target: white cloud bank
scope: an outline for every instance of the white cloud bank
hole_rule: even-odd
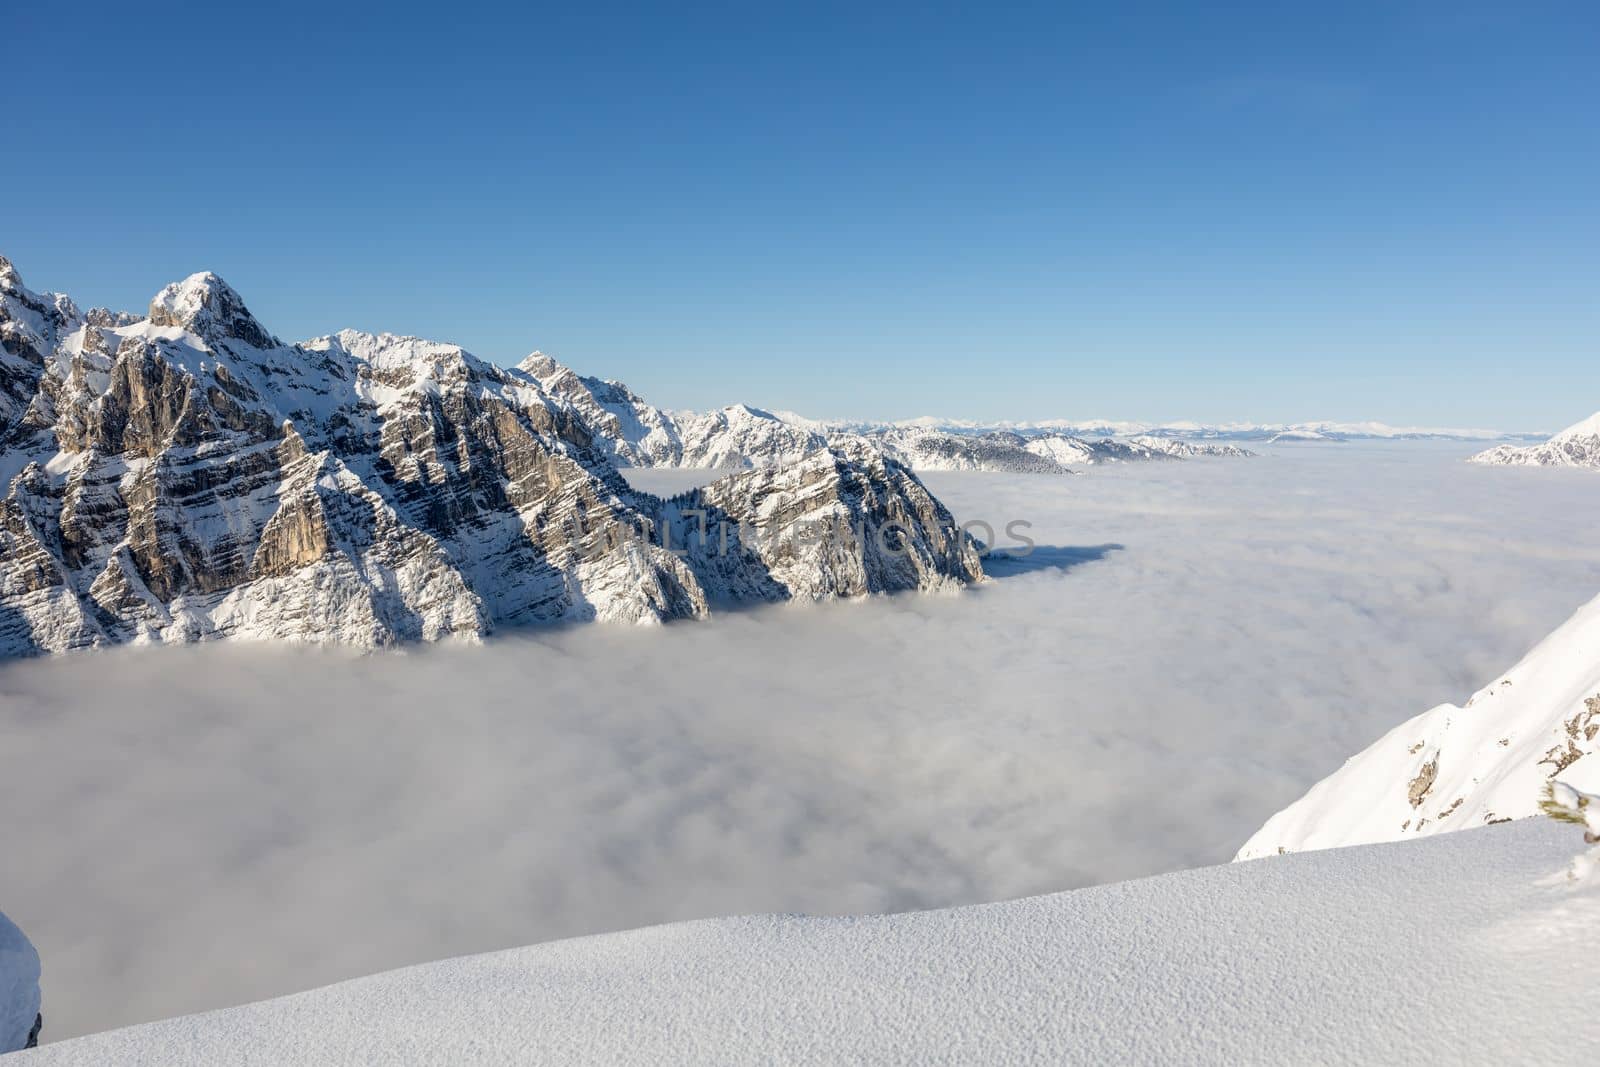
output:
[[[937,474],[926,479],[962,518],[1030,519],[1041,550],[1014,574],[966,595],[761,610],[647,632],[593,626],[507,636],[483,646],[365,657],[272,648],[129,649],[0,668],[0,903],[41,950],[47,1039],[271,995],[412,962],[666,920],[754,911],[881,911],[1000,899],[1225,860],[1261,822],[1387,728],[1426,707],[1467,694],[1600,591],[1600,499],[1584,472],[1485,469],[1460,462],[1470,447],[1413,445],[1281,448],[1260,459],[1099,469],[1085,478]]]

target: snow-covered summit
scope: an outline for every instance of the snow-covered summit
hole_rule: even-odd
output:
[[[274,1000],[48,1044],[19,1061],[46,1067],[117,1063],[286,1065],[787,1063],[1217,1063],[1582,1063],[1600,1043],[1600,1022],[1587,976],[1600,949],[1600,899],[1592,886],[1550,883],[1583,845],[1573,828],[1539,820],[1413,843],[1298,855],[1191,871],[1004,903],[895,915],[828,918],[759,916],[691,922],[558,942],[392,971]]]
[[[200,272],[165,287],[152,299],[147,317],[153,325],[180,327],[203,338],[218,338],[238,340],[260,349],[277,348],[282,344],[259,324],[249,311],[240,295],[221,278],[212,272]]]
[[[1471,458],[1474,463],[1489,465],[1577,467],[1600,470],[1600,412],[1556,434],[1544,443],[1528,447],[1497,446]]]

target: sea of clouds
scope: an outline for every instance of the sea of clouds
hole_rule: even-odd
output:
[[[1394,724],[1441,701],[1463,699],[1600,590],[1600,478],[1587,472],[1468,467],[1466,445],[1281,446],[1256,459],[1100,467],[1081,477],[933,473],[924,479],[961,519],[1027,520],[1039,546],[1027,559],[991,562],[996,581],[965,594],[765,608],[654,629],[579,627],[505,634],[479,648],[443,647],[374,655],[258,647],[135,649],[9,664],[0,669],[0,902],[44,957],[46,1039],[264,997],[411,962],[680,918],[763,911],[848,912],[919,908],[992,900],[1224,861],[1266,818]]]

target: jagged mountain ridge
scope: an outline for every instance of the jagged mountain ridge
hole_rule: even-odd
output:
[[[733,468],[788,464],[829,444],[850,449],[875,447],[915,470],[965,470],[1064,474],[1081,467],[1110,462],[1252,455],[1236,445],[1200,443],[1142,434],[1123,440],[1092,440],[1060,431],[1019,432],[1007,430],[964,431],[920,426],[838,426],[738,404],[708,413],[671,412],[652,406],[621,382],[583,376],[537,351],[518,365],[548,391],[572,403],[606,439],[603,446],[616,464],[635,467]]]
[[[1472,457],[1471,462],[1486,465],[1577,467],[1600,471],[1600,412],[1593,416],[1558,433],[1545,442],[1530,447],[1497,446]]]
[[[611,463],[611,427],[525,370],[497,367],[451,344],[349,331],[298,345],[286,345],[254,320],[239,295],[213,274],[198,274],[161,290],[145,317],[79,309],[68,297],[28,291],[10,262],[0,259],[0,611],[0,655],[52,651],[132,641],[190,641],[230,636],[383,645],[405,640],[479,636],[498,624],[570,619],[652,621],[705,615],[708,593],[692,561],[660,545],[655,499],[630,490]],[[941,587],[982,579],[977,556],[941,505],[905,507],[936,526],[929,541],[965,547],[952,553],[908,552],[901,570],[793,576],[771,574],[758,553],[739,557],[747,587],[772,600]],[[861,501],[859,484],[888,497],[925,490],[896,463],[862,467],[860,456],[831,451],[815,462],[809,500],[848,512]]]

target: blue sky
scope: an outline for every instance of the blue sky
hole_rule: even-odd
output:
[[[140,308],[162,283],[203,268],[221,272],[274,332],[295,339],[349,326],[449,339],[508,363],[538,347],[587,372],[622,378],[659,405],[699,408],[739,401],[833,417],[1126,418],[1223,420],[1378,419],[1394,423],[1553,429],[1600,409],[1600,8],[1584,4],[940,5],[748,3],[626,6],[316,5],[19,6],[6,14],[7,145],[0,247],[34,288],[67,289],[82,302]]]

